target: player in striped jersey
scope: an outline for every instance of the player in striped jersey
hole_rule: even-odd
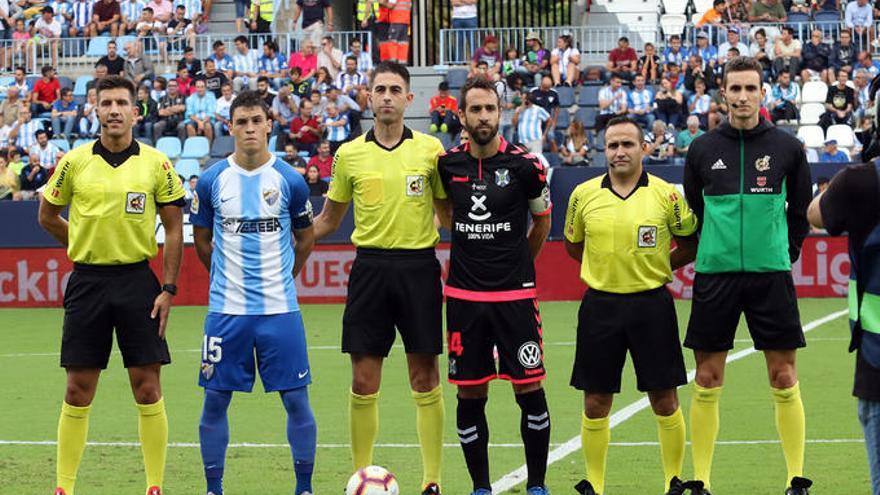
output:
[[[316,445],[316,425],[308,399],[307,386],[311,380],[304,329],[297,301],[294,279],[306,261],[314,243],[309,189],[304,180],[292,167],[269,152],[265,137],[271,130],[269,111],[258,93],[246,90],[236,98],[230,109],[230,133],[235,139],[235,153],[207,170],[199,180],[191,208],[195,242],[199,257],[211,274],[209,310],[205,323],[200,385],[205,388],[204,405],[200,426],[200,441],[209,495],[223,495],[222,481],[229,430],[227,411],[233,391],[251,392],[255,376],[255,353],[265,391],[278,391],[288,415],[287,429],[296,475],[296,495],[312,494],[311,481]]]

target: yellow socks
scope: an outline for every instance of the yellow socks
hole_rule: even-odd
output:
[[[797,476],[802,476],[803,471],[805,444],[805,415],[800,393],[799,384],[796,383],[793,387],[784,389],[771,388],[775,404],[775,415],[776,425],[781,442],[788,473],[788,481]]]
[[[362,396],[351,391],[350,402],[350,424],[352,457],[355,470],[366,467],[372,464],[373,448],[377,435],[379,426],[378,403],[379,392]]]
[[[154,486],[162,488],[166,462],[166,458],[168,439],[168,422],[163,397],[154,404],[137,404],[139,415],[138,427],[146,477],[147,488]]]
[[[715,443],[719,429],[719,403],[722,387],[704,388],[695,383],[690,412],[690,422],[694,476],[696,480],[703,481],[707,489],[710,488],[711,467]]]
[[[434,389],[428,392],[411,392],[416,404],[416,422],[423,464],[423,486],[433,483],[440,485],[441,462],[443,443],[443,429],[445,410],[441,387],[439,385]]]
[[[610,429],[608,417],[592,419],[583,414],[581,432],[582,450],[584,455],[586,470],[586,479],[590,482],[597,494],[601,494],[604,490],[605,472],[608,448],[610,440]]]
[[[681,478],[681,474],[684,457],[686,437],[684,417],[679,407],[671,416],[656,416],[663,469],[665,478],[663,489],[668,489],[671,479],[675,476]]]
[[[56,481],[57,486],[63,488],[68,495],[73,495],[78,469],[86,443],[88,431],[90,406],[78,407],[70,405],[65,402],[62,406],[57,433],[57,448]]]

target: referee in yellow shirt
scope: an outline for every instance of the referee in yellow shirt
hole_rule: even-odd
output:
[[[100,140],[76,148],[64,156],[44,191],[39,210],[39,224],[66,248],[75,266],[64,295],[65,311],[60,364],[67,370],[67,387],[58,427],[56,495],[73,495],[79,463],[86,443],[90,405],[94,398],[100,373],[108,364],[114,331],[139,412],[139,434],[144,460],[148,495],[160,495],[165,465],[168,426],[160,384],[160,366],[171,362],[164,334],[183,251],[182,212],[184,189],[166,155],[132,139],[132,124],[137,111],[135,87],[131,81],[112,75],[97,82],[98,114],[102,127]],[[166,232],[163,260],[163,283],[161,287],[147,262],[157,254],[155,223],[157,210]],[[66,206],[70,207],[69,223],[59,215]]]
[[[603,494],[607,452],[610,439],[609,414],[615,393],[620,392],[621,374],[628,350],[634,363],[638,389],[647,393],[657,421],[667,495],[680,495],[693,484],[680,481],[685,445],[685,425],[675,388],[687,382],[673,300],[665,285],[672,280],[672,270],[690,263],[695,257],[697,220],[683,196],[669,183],[644,171],[641,161],[648,151],[638,122],[624,116],[609,120],[605,133],[608,173],[580,184],[571,195],[566,215],[565,244],[568,254],[581,264],[581,277],[588,286],[578,313],[577,345],[571,385],[585,393],[581,436],[587,477],[575,487],[581,495]],[[670,252],[673,236],[678,248]]]
[[[414,131],[404,126],[403,113],[412,100],[409,73],[403,65],[385,61],[376,66],[370,90],[370,102],[375,118],[374,129],[341,146],[335,155],[332,179],[323,210],[314,223],[316,239],[324,238],[339,227],[350,202],[354,202],[355,229],[351,238],[358,252],[351,270],[343,322],[342,351],[350,354],[353,371],[350,402],[351,441],[354,467],[358,469],[372,464],[373,445],[378,431],[378,399],[382,367],[395,339],[395,327],[400,332],[407,358],[410,383],[417,408],[417,427],[423,463],[422,495],[439,494],[444,407],[439,380],[438,356],[443,350],[441,315],[442,298],[439,263],[433,250],[440,238],[433,221],[433,201],[440,201],[445,212],[448,203],[437,169],[438,158],[444,149],[437,139]]]

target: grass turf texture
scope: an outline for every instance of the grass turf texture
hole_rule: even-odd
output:
[[[49,494],[54,485],[55,445],[12,445],[3,441],[54,441],[64,386],[64,371],[57,366],[62,311],[54,309],[0,309],[0,374],[4,377],[0,440],[0,494]],[[806,411],[808,440],[846,440],[834,443],[809,443],[806,453],[806,475],[816,482],[814,493],[867,493],[870,487],[865,454],[851,390],[853,359],[847,352],[848,327],[844,316],[807,333],[808,348],[798,353],[798,365]],[[785,481],[784,463],[774,424],[773,407],[762,354],[756,353],[729,365],[721,405],[721,441],[735,442],[717,446],[713,476],[714,493],[782,494]],[[314,382],[309,391],[319,428],[315,486],[317,494],[341,493],[350,472],[347,415],[350,369],[347,357],[338,351],[342,305],[306,305],[303,310],[310,349]],[[171,442],[191,444],[169,449],[165,488],[166,495],[204,493],[203,472],[197,442],[202,393],[197,384],[205,307],[174,307],[168,333],[174,363],[163,369],[163,386],[169,417]],[[253,394],[236,394],[230,407],[231,443],[273,444],[257,448],[229,448],[224,488],[227,494],[292,494],[294,477],[285,431],[285,414],[277,394],[264,394],[258,382]],[[374,462],[387,467],[399,477],[403,495],[419,493],[420,471],[413,402],[407,385],[403,349],[395,348],[386,363],[380,402],[379,444],[404,444],[376,448]],[[542,303],[546,359],[549,375],[546,385],[552,420],[552,443],[560,444],[579,434],[582,396],[568,385],[574,348],[577,303]],[[611,445],[605,494],[662,493],[662,476],[654,417],[648,408],[612,430],[612,442],[650,443],[646,445]],[[141,493],[144,484],[140,449],[134,446],[90,446],[85,450],[76,493],[90,495]],[[90,442],[137,442],[137,415],[119,355],[115,353],[102,379],[91,413]],[[471,487],[455,432],[455,388],[444,383],[447,415],[444,456],[444,494],[467,495]],[[488,409],[492,444],[519,444],[519,412],[507,382],[493,382]],[[582,457],[579,450],[549,467],[547,483],[554,493],[573,493],[571,486],[583,477]],[[496,480],[524,463],[522,449],[502,446],[490,449],[492,480]],[[800,300],[801,319],[805,324],[846,307],[843,299]],[[635,379],[629,361],[613,411],[643,397],[635,389]],[[676,302],[683,336],[691,303]],[[734,351],[751,346],[743,322]],[[682,387],[679,395],[687,418],[691,387]],[[692,354],[685,350],[688,369],[693,367]],[[684,474],[691,475],[689,451]],[[771,443],[745,444],[740,441],[767,441]],[[522,484],[511,493],[525,493]],[[445,373],[445,356],[440,369]]]

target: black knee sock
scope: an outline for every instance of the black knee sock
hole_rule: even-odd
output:
[[[539,389],[532,392],[515,396],[516,400],[521,409],[521,435],[523,440],[528,474],[527,488],[544,485],[549,447],[550,433],[550,418],[544,390]]]
[[[488,452],[489,434],[485,411],[485,406],[488,398],[470,399],[458,398],[457,415],[457,431],[469,473],[472,479],[474,490],[482,488],[491,490],[491,483],[489,477],[489,465]]]

